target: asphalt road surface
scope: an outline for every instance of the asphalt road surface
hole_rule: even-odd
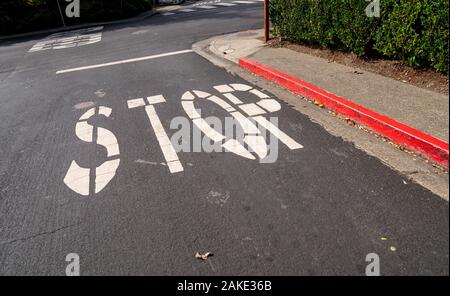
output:
[[[262,27],[262,6],[260,2],[217,7],[155,16],[142,21],[93,29],[88,38],[55,42],[45,35],[2,42],[0,48],[0,275],[65,275],[67,253],[79,254],[81,275],[365,275],[367,253],[379,254],[382,275],[449,275],[449,211],[447,202],[418,185],[404,181],[404,177],[342,139],[334,136],[277,97],[282,109],[269,114],[278,118],[279,128],[304,148],[292,149],[280,141],[278,160],[273,163],[263,163],[226,152],[178,152],[175,160],[164,154],[170,145],[160,145],[164,135],[171,137],[178,129],[169,127],[173,118],[186,115],[181,98],[186,91],[197,90],[224,97],[214,86],[250,83],[215,66],[190,50],[193,43],[220,34]],[[206,101],[197,104],[204,116],[226,117],[228,113],[216,104]],[[153,99],[161,101],[150,106],[128,107],[129,100],[159,95]],[[247,92],[239,91],[235,93],[247,104],[257,100]],[[196,252],[211,252],[215,255],[204,261],[193,258]],[[159,120],[163,128],[156,128]]]

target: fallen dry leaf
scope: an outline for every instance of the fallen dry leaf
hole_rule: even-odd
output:
[[[209,258],[207,257],[213,256],[213,254],[209,252],[202,254],[198,252],[193,256],[196,258],[202,260],[206,260]]]
[[[351,119],[347,118],[346,121],[348,125],[355,126],[356,124],[356,122]]]
[[[324,107],[324,104],[321,102],[316,100],[313,102],[316,106],[320,106],[318,107],[322,108]]]

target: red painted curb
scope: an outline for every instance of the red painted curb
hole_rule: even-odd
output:
[[[281,86],[289,89],[295,93],[320,102],[326,107],[332,110],[368,127],[397,144],[402,145],[409,149],[413,150],[439,163],[448,167],[449,159],[449,144],[446,142],[394,120],[388,117],[375,112],[361,106],[343,98],[328,92],[318,87],[269,67],[246,58],[239,59],[239,65],[253,73],[257,74],[276,83]]]

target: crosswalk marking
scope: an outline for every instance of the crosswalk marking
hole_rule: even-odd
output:
[[[240,1],[240,0],[228,2],[220,2],[216,0],[216,1],[203,2],[189,6],[185,6],[180,9],[171,11],[172,12],[167,12],[160,14],[163,16],[168,16],[175,15],[179,13],[187,13],[191,12],[202,11],[212,9],[216,9],[222,7],[230,7],[238,5],[250,4],[254,4],[264,2],[264,0],[259,0],[243,1],[245,0]]]
[[[101,41],[102,37],[102,32],[103,26],[89,28],[58,33],[53,34],[40,41],[33,46],[28,52],[33,52],[46,50],[51,49],[60,49],[69,48],[91,44],[96,43]]]

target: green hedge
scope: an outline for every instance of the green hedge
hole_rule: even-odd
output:
[[[432,66],[438,71],[449,74],[448,58],[449,54],[449,0],[380,0],[380,17],[367,17],[365,10],[369,3],[363,0],[270,0],[270,12],[275,34],[293,42],[298,42],[353,52],[359,56],[383,56],[404,61],[408,65],[418,67],[425,67]]]
[[[67,18],[65,15],[65,8],[68,3],[62,0],[0,0],[0,35],[7,35],[39,30],[53,28],[62,26],[61,17],[58,8],[57,1],[60,3],[66,25],[72,25],[95,22],[108,21],[135,16],[141,12],[146,11],[152,8],[152,0],[80,0],[80,18]]]

